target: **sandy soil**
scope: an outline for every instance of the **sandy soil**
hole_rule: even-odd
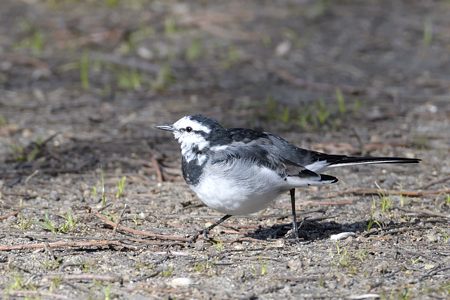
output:
[[[315,298],[368,299],[448,299],[450,292],[449,235],[450,183],[450,3],[446,1],[249,1],[56,1],[7,1],[1,2],[0,19],[0,286],[3,298],[52,299],[180,299],[187,298],[292,299]],[[214,241],[201,240],[189,246],[188,236],[219,218],[220,214],[202,205],[181,178],[179,146],[166,133],[155,130],[153,125],[170,122],[190,113],[201,113],[220,120],[225,126],[261,128],[281,135],[301,147],[333,153],[417,157],[423,160],[419,165],[354,167],[330,172],[341,180],[336,185],[299,190],[298,210],[302,220],[300,241],[289,240],[290,205],[287,193],[265,210],[250,216],[232,218],[210,234]],[[337,242],[329,238],[340,232],[354,232],[352,236]]]

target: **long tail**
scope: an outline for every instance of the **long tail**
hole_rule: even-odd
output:
[[[357,165],[368,164],[383,164],[406,163],[419,163],[420,159],[411,158],[393,157],[356,157],[341,155],[330,155],[317,152],[315,151],[308,164],[305,165],[305,168],[315,172],[319,172],[328,168],[336,167]]]
[[[326,159],[329,164],[327,167],[331,168],[332,167],[349,166],[353,165],[368,164],[387,164],[408,163],[418,163],[422,160],[414,158],[390,157],[362,157],[340,156],[334,156],[336,157],[330,156],[332,157]]]

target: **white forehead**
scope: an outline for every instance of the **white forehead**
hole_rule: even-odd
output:
[[[201,131],[207,133],[208,133],[212,130],[211,129],[195,120],[191,120],[188,116],[186,116],[176,121],[173,125],[176,129],[187,128],[185,127],[190,127],[195,131]]]

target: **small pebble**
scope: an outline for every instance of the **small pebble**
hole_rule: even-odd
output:
[[[150,59],[154,58],[154,53],[149,49],[145,47],[139,47],[137,50],[137,54],[141,57],[145,59],[151,60]]]
[[[348,297],[348,299],[358,300],[361,299],[376,299],[380,298],[380,295],[378,294],[364,294],[360,295],[353,295]]]
[[[175,278],[172,280],[171,280],[170,284],[172,287],[176,287],[189,286],[193,284],[193,281],[189,278],[185,277],[181,277],[179,278]]]
[[[8,257],[6,255],[2,254],[0,254],[0,263],[4,263],[8,261]]]
[[[437,242],[439,239],[437,235],[433,234],[430,234],[426,235],[427,240],[430,242]]]
[[[291,45],[290,41],[283,41],[282,43],[278,44],[275,51],[277,56],[283,56],[287,54],[290,50],[291,49]]]
[[[343,233],[335,234],[330,236],[330,240],[336,241],[339,240],[345,239],[351,236],[355,236],[355,233],[353,232],[341,232]]]

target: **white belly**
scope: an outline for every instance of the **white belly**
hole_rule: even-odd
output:
[[[254,165],[234,166],[218,164],[208,166],[199,183],[191,188],[206,205],[225,214],[236,215],[243,215],[256,212],[265,208],[282,192],[286,189],[286,182],[275,172],[267,168]]]

